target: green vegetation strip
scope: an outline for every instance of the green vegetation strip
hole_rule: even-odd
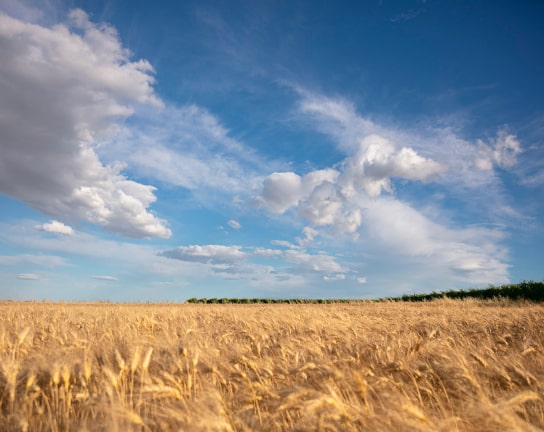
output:
[[[214,304],[317,304],[350,303],[374,301],[402,301],[409,302],[428,301],[441,298],[460,299],[472,298],[486,300],[500,298],[515,300],[522,300],[536,302],[544,302],[544,282],[528,281],[524,281],[520,283],[505,285],[498,287],[490,286],[484,289],[454,290],[421,294],[404,295],[400,297],[391,297],[372,300],[364,299],[305,299],[301,298],[281,299],[259,298],[199,298],[192,298],[185,301],[189,303]]]

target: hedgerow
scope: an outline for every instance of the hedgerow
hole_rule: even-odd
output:
[[[481,289],[455,290],[407,295],[406,294],[399,297],[391,297],[375,299],[371,300],[367,299],[339,299],[281,298],[212,298],[191,298],[185,301],[189,303],[220,304],[306,304],[314,304],[351,303],[373,301],[395,301],[414,302],[429,301],[442,298],[459,299],[472,298],[484,300],[499,298],[514,300],[522,300],[534,302],[544,302],[544,282],[528,281],[524,281],[517,284],[509,284],[496,287],[491,285],[487,288]]]

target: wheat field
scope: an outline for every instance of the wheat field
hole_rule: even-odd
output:
[[[544,427],[544,306],[525,303],[439,300],[425,303],[374,303],[303,305],[171,305],[0,303],[0,431],[502,431],[543,431]]]

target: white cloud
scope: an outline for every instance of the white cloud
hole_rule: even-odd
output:
[[[484,143],[482,140],[478,140],[478,156],[474,163],[476,167],[483,170],[492,170],[494,165],[498,166],[505,169],[512,168],[517,162],[517,156],[522,152],[521,145],[516,136],[501,130],[497,133],[497,138],[493,140],[488,144]]]
[[[284,272],[292,274],[336,274],[345,273],[350,271],[338,263],[335,258],[324,253],[312,254],[303,249],[294,249],[282,250],[236,246],[210,245],[192,245],[188,246],[182,246],[159,253],[162,256],[178,260],[212,265],[215,272],[226,273],[235,273],[254,272],[270,267],[250,262],[255,260],[272,258],[288,264],[288,268],[279,267],[278,274]]]
[[[387,284],[395,281],[404,280],[406,286],[419,289],[434,289],[432,282],[440,283],[440,289],[471,286],[478,284],[497,284],[509,282],[508,250],[502,245],[505,235],[502,231],[479,226],[453,227],[435,221],[408,204],[391,197],[386,197],[368,201],[364,212],[364,221],[360,229],[361,238],[351,253],[364,264],[365,277],[372,279],[372,284]]]
[[[280,172],[272,174],[265,179],[263,183],[262,197],[267,206],[272,212],[281,214],[291,207],[298,204],[299,201],[302,196],[302,183],[300,175],[290,172]]]
[[[291,172],[274,173],[264,179],[261,199],[272,212],[282,214],[292,207],[297,207],[300,215],[314,226],[331,226],[336,233],[355,233],[362,222],[361,208],[358,204],[363,190],[365,199],[379,197],[383,191],[392,192],[390,177],[396,177],[424,181],[439,174],[443,169],[438,163],[420,156],[412,149],[404,148],[396,153],[392,144],[380,137],[372,135],[361,141],[360,149],[355,155],[344,160],[341,171],[330,169],[310,172],[303,177]]]
[[[367,221],[366,236],[396,254],[422,259],[431,262],[437,272],[441,272],[453,279],[475,283],[501,283],[508,282],[508,265],[504,263],[507,257],[505,249],[497,244],[504,236],[500,231],[473,227],[458,229],[449,228],[432,221],[416,210],[405,203],[392,199],[382,199],[369,203],[365,213]]]
[[[301,270],[324,273],[343,273],[349,270],[339,264],[334,257],[324,254],[312,255],[303,250],[288,250],[283,253],[284,260],[297,265],[297,271]]]
[[[263,258],[269,258],[274,257],[281,256],[283,252],[281,250],[275,249],[271,249],[258,247],[253,251],[253,255],[256,257]]]
[[[491,138],[486,141],[479,139],[472,142],[459,136],[452,127],[438,126],[431,122],[416,125],[417,128],[401,128],[397,126],[383,125],[358,114],[353,104],[343,99],[336,99],[313,93],[298,87],[293,88],[301,97],[298,110],[305,118],[309,118],[319,130],[333,138],[337,147],[351,157],[360,150],[362,140],[371,136],[378,137],[394,145],[396,150],[393,157],[389,156],[387,165],[392,171],[392,175],[415,180],[431,180],[451,186],[478,188],[485,184],[493,184],[498,181],[494,173],[494,166],[509,169],[515,165],[522,148],[515,135],[507,133],[504,128],[499,129],[496,138]],[[417,178],[418,172],[410,161],[414,162],[421,167],[422,162],[425,168],[422,172],[424,178]],[[383,152],[384,148],[378,145],[379,152]],[[384,168],[378,164],[377,168]]]
[[[36,225],[36,229],[47,232],[52,233],[66,235],[73,235],[74,231],[70,226],[66,225],[61,222],[53,220],[51,222],[40,225]]]
[[[501,231],[482,228],[455,228],[432,221],[420,211],[396,198],[392,180],[396,178],[406,181],[433,182],[454,190],[484,191],[495,198],[490,205],[499,206],[503,215],[511,215],[506,204],[502,203],[498,178],[494,172],[494,167],[511,168],[516,162],[516,157],[522,150],[516,137],[501,130],[495,138],[486,143],[480,140],[472,143],[457,136],[451,129],[425,127],[421,135],[398,128],[387,128],[358,115],[352,105],[343,100],[334,100],[297,89],[302,98],[299,108],[301,113],[310,117],[321,131],[333,137],[338,148],[346,153],[347,157],[332,169],[318,171],[335,174],[326,176],[319,175],[304,188],[304,179],[310,177],[313,173],[300,176],[293,172],[274,173],[264,180],[260,198],[271,212],[280,214],[292,209],[313,227],[329,227],[333,234],[349,234],[353,240],[363,235],[358,244],[362,247],[395,260],[414,259],[434,267],[451,279],[472,283],[499,283],[508,281],[507,252],[500,244],[504,236]],[[331,268],[326,278],[335,277]]]
[[[91,278],[96,280],[111,281],[111,282],[118,281],[118,279],[114,277],[110,276],[107,276],[97,275],[95,276],[91,276]]]
[[[24,1],[20,0],[3,0],[1,6],[0,4],[0,9],[7,13],[8,15],[30,22],[36,22],[43,18],[44,14],[43,10],[27,5]]]
[[[299,249],[302,247],[285,240],[271,240],[271,242],[270,243],[277,246],[285,247],[291,249]]]
[[[361,141],[358,151],[343,162],[344,169],[339,182],[341,186],[341,193],[345,196],[353,196],[357,190],[362,189],[371,197],[379,196],[384,191],[391,192],[390,178],[400,178],[410,180],[427,181],[446,171],[442,165],[432,160],[422,157],[412,148],[404,147],[399,150],[387,139],[375,134],[364,137]]]
[[[97,146],[117,131],[116,122],[133,114],[136,104],[146,104],[159,107],[163,104],[153,92],[153,67],[145,60],[131,61],[129,51],[122,46],[114,29],[104,24],[97,25],[89,21],[87,16],[82,10],[73,10],[69,16],[69,22],[49,28],[23,22],[0,13],[0,75],[0,148],[2,155],[0,162],[0,192],[27,203],[39,211],[65,222],[87,221],[131,237],[168,237],[172,234],[164,222],[147,209],[155,201],[154,188],[131,181],[122,174],[123,164],[103,165],[96,152]]]
[[[391,178],[426,182],[435,179],[447,170],[445,166],[429,158],[424,157],[411,147],[404,146],[399,149],[390,139],[376,133],[384,130],[373,123],[358,116],[351,105],[343,101],[336,101],[313,95],[306,94],[300,106],[303,113],[309,112],[319,117],[321,129],[341,140],[347,139],[348,144],[338,144],[343,150],[354,152],[339,164],[339,169],[328,169],[313,171],[302,177],[292,172],[273,173],[264,179],[260,198],[271,212],[282,214],[292,207],[297,208],[300,215],[314,226],[330,226],[335,234],[352,234],[357,237],[356,233],[363,220],[359,203],[362,199],[379,197],[383,192],[392,192]]]
[[[161,256],[176,259],[183,261],[217,264],[233,263],[238,262],[246,258],[247,254],[241,250],[241,246],[206,245],[192,245],[188,246],[182,246],[161,253]]]
[[[327,181],[317,186],[316,186],[300,205],[300,213],[315,226],[320,226],[333,225],[340,216],[342,208],[342,201],[337,192],[338,192],[336,185]]]
[[[18,274],[16,275],[17,279],[26,280],[39,280],[40,278],[40,276],[36,274]]]
[[[33,265],[49,267],[54,267],[66,265],[65,261],[62,257],[50,255],[19,254],[19,255],[0,256],[0,265]]]
[[[290,207],[295,206],[303,199],[309,195],[319,186],[325,183],[335,182],[339,174],[336,170],[330,169],[313,171],[302,177],[292,172],[279,172],[273,173],[265,178],[263,182],[262,193],[262,200],[272,212],[281,214],[288,210]]]
[[[151,284],[155,287],[162,288],[171,287],[175,285],[173,282],[169,281],[155,281]]]
[[[125,270],[133,274],[141,272],[162,275],[180,274],[188,269],[180,269],[180,266],[173,265],[171,261],[163,257],[157,256],[158,250],[151,246],[126,242],[103,239],[81,232],[75,232],[70,236],[52,236],[34,229],[35,222],[24,222],[18,225],[0,224],[0,241],[22,248],[76,257],[84,257],[89,262],[99,262],[109,265],[114,265],[116,269]],[[29,263],[35,262],[38,264],[43,261],[45,265],[59,265],[65,262],[60,258],[36,258],[50,255],[24,255],[19,257],[17,262],[10,262],[17,265],[26,256]]]
[[[331,276],[323,276],[323,280],[328,281],[337,281],[344,280],[346,279],[346,275],[342,273],[338,273]]]
[[[162,110],[149,110],[135,116],[139,121],[124,128],[102,149],[104,158],[125,160],[139,174],[190,190],[197,197],[210,202],[210,192],[247,195],[251,190],[257,187],[260,180],[259,172],[270,169],[274,164],[263,160],[250,148],[229,136],[229,132],[216,117],[205,109],[194,105],[186,105],[181,107],[169,106]]]
[[[299,245],[303,247],[311,244],[315,241],[314,240],[319,233],[318,231],[310,227],[307,227],[303,228],[303,233],[304,237],[296,237],[296,240]]]
[[[516,136],[512,134],[509,134],[504,131],[499,131],[496,139],[494,142],[493,158],[497,165],[505,169],[513,167],[517,162],[517,157],[522,151],[521,145]]]
[[[230,227],[234,229],[238,230],[242,227],[240,223],[237,221],[233,219],[232,219],[227,222]]]
[[[112,295],[120,301],[128,297],[152,300],[163,293],[163,300],[182,299],[202,293],[206,297],[210,291],[239,288],[228,286],[223,275],[213,272],[213,265],[170,259],[159,255],[161,248],[152,242],[138,242],[118,240],[110,240],[76,230],[73,236],[52,236],[45,232],[35,230],[36,221],[22,221],[16,224],[0,224],[0,243],[20,250],[39,251],[50,256],[70,257],[70,271],[66,272],[59,268],[49,272],[46,279],[44,275],[39,280],[46,281],[50,292],[64,293],[61,298],[66,298],[67,293],[73,293],[78,298],[97,299],[96,295],[105,295],[110,299],[110,293],[100,290],[96,291],[99,285],[93,285],[89,276],[94,275],[112,275],[125,282]],[[293,274],[289,280],[279,281],[271,270],[261,265],[258,269],[261,273],[245,273],[241,275],[249,286],[253,286],[257,289],[282,289],[293,285],[295,279],[301,283]],[[5,264],[12,267],[10,272],[2,264],[5,258],[0,258],[0,266],[4,275],[33,272],[39,273],[36,260],[19,258],[15,260],[8,257]],[[170,280],[176,286],[164,291],[150,289],[154,280]],[[61,257],[49,263],[42,258],[43,265],[63,263]],[[22,293],[14,289],[12,297],[21,298]],[[92,271],[84,270],[87,266],[92,266]],[[66,291],[66,286],[74,289]],[[259,278],[260,284],[253,280]],[[82,270],[87,276],[81,276]],[[84,297],[88,292],[91,297]]]
[[[350,102],[340,98],[336,99],[307,91],[301,88],[294,88],[301,97],[298,108],[300,113],[304,116],[309,118],[318,129],[322,132],[333,137],[338,148],[348,154],[352,154],[357,151],[362,137],[374,134],[390,138],[385,134],[385,129],[376,124],[371,120],[359,116],[354,107]]]

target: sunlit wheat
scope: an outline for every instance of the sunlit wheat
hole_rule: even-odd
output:
[[[0,431],[288,431],[512,431],[544,430],[544,306],[526,303],[439,300],[425,303],[374,303],[303,305],[153,305],[0,303]]]

